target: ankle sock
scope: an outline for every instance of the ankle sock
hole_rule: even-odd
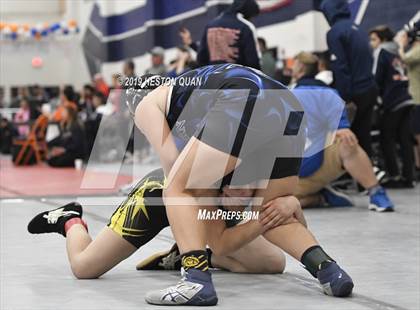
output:
[[[68,230],[74,225],[76,224],[80,224],[84,226],[86,230],[87,231],[88,231],[88,227],[86,222],[81,218],[77,217],[74,217],[65,222],[64,227],[64,231],[66,236]]]
[[[335,262],[319,245],[317,245],[309,248],[305,251],[303,255],[302,254],[301,262],[308,271],[316,278],[317,276],[317,272],[322,269],[327,268],[330,263]]]
[[[372,196],[376,194],[378,190],[380,190],[382,187],[378,184],[368,189],[368,192],[369,196]]]
[[[192,268],[195,269],[203,271],[208,271],[209,268],[208,257],[207,251],[203,250],[196,250],[194,251],[187,252],[183,254],[182,253],[181,261],[182,267],[183,267],[185,271],[187,271]]]
[[[208,264],[209,268],[213,268],[211,261],[212,254],[212,250],[210,248],[206,248],[207,253],[208,257]]]

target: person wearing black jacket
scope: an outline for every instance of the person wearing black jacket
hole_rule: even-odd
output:
[[[100,123],[102,119],[102,114],[97,111],[98,107],[102,106],[106,102],[106,98],[104,96],[101,92],[97,91],[93,93],[92,98],[91,110],[90,113],[86,113],[84,124],[84,128],[86,139],[86,150],[87,154],[95,155],[97,154],[92,154],[94,143],[99,129]]]
[[[61,130],[60,135],[56,138],[50,141],[48,145],[50,152],[48,160],[48,165],[55,167],[74,167],[75,159],[84,159],[86,154],[86,145],[84,129],[83,128],[78,121],[77,116],[77,110],[71,105],[65,105],[62,114],[62,119],[60,124]]]
[[[410,125],[410,117],[413,106],[413,102],[408,90],[408,80],[403,63],[398,54],[398,45],[392,41],[394,36],[393,32],[386,26],[378,26],[369,31],[371,45],[374,50],[374,61],[373,70],[382,100],[382,114],[380,124],[380,140],[385,162],[386,170],[389,175],[389,179],[382,184],[387,187],[400,188],[406,187],[410,188],[414,187],[414,159],[413,144]],[[402,167],[402,176],[401,178],[398,164],[397,141],[400,147]]]
[[[348,5],[347,0],[324,0],[321,4],[320,8],[331,27],[327,35],[327,42],[331,56],[331,65],[334,77],[334,86],[338,91],[341,97],[348,103],[352,102],[357,106],[357,111],[351,127],[352,130],[356,135],[362,148],[367,152],[369,156],[372,154],[371,145],[371,138],[370,134],[372,123],[373,108],[376,103],[377,95],[377,90],[371,70],[372,66],[372,58],[368,42],[367,37],[358,30],[356,25],[353,24],[350,18],[351,14]]]
[[[18,132],[17,130],[10,121],[6,118],[2,117],[1,113],[0,116],[0,153],[6,154],[10,154],[11,152],[13,143],[12,142],[14,137],[18,136]]]
[[[235,0],[231,6],[219,16],[207,25],[204,32],[197,57],[198,62],[200,66],[220,63],[233,63],[255,68],[260,70],[260,55],[254,26],[248,19],[259,14],[259,7],[255,0]]]

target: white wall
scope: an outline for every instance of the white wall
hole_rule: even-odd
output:
[[[73,84],[79,87],[90,80],[79,40],[76,38],[68,40],[59,40],[40,42],[28,42],[14,43],[6,41],[2,42],[2,46],[0,50],[0,85],[9,87],[29,84],[54,85]],[[43,66],[40,68],[33,68],[31,63],[34,56],[43,58]]]
[[[6,22],[23,23],[37,23],[38,21],[47,22],[52,22],[56,20],[63,12],[65,7],[65,0],[1,0],[0,3],[1,17],[2,21]]]
[[[34,25],[40,22],[57,22],[64,20],[74,19],[78,21],[82,31],[77,35],[58,38],[47,37],[39,41],[32,40],[19,42],[13,42],[6,40],[1,41],[0,56],[0,86],[5,87],[6,93],[5,102],[9,101],[9,88],[13,86],[38,84],[43,85],[57,85],[72,84],[79,88],[84,84],[90,81],[90,77],[83,53],[81,41],[92,7],[93,1],[81,1],[41,0],[1,0],[2,21]],[[32,68],[32,58],[37,56],[43,58],[43,66],[39,68]]]
[[[52,22],[61,20],[76,19],[79,23],[81,30],[80,34],[68,40],[53,40],[49,39],[39,42],[13,43],[9,41],[2,41],[0,51],[0,85],[6,87],[38,83],[36,84],[52,85],[72,84],[79,88],[90,80],[88,70],[82,50],[81,41],[88,22],[94,0],[69,0],[65,1],[59,0],[1,0],[2,20],[8,22],[13,22],[35,24],[41,21]],[[257,29],[257,35],[265,38],[269,47],[276,47],[280,50],[284,49],[287,57],[291,57],[303,50],[309,51],[326,49],[325,34],[328,29],[328,25],[320,12],[311,11],[301,15],[290,21]],[[121,13],[143,4],[144,0],[132,2],[116,2],[105,0],[99,0],[101,14],[106,15],[116,11]],[[111,75],[122,71],[123,61],[103,64],[101,72],[107,81],[111,83]],[[150,56],[148,54],[134,58],[137,74],[142,74],[150,65]],[[34,56],[40,56],[44,62],[43,68],[38,69],[32,68],[31,61]],[[171,49],[166,51],[165,59],[167,63],[175,57],[176,49]]]
[[[286,57],[292,57],[302,51],[322,51],[327,49],[326,38],[326,33],[329,28],[328,24],[323,16],[320,12],[310,11],[298,16],[294,19],[280,24],[272,25],[260,28],[257,29],[257,35],[265,38],[269,48],[277,47],[279,51],[284,49]]]

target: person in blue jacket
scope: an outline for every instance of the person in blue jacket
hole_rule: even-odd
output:
[[[295,58],[293,70],[293,78],[298,82],[292,91],[306,111],[308,128],[308,141],[303,160],[300,167],[299,176],[299,183],[295,195],[300,200],[302,207],[327,204],[331,206],[349,206],[353,205],[352,199],[328,186],[332,182],[347,172],[367,190],[370,198],[369,209],[381,212],[386,211],[393,211],[394,205],[388,197],[385,190],[379,185],[374,173],[371,162],[366,154],[360,146],[353,132],[349,129],[350,125],[343,102],[335,90],[329,87],[322,81],[315,79],[318,69],[318,60],[315,55],[305,52],[301,52]],[[336,131],[335,139],[329,143],[328,134]],[[317,144],[330,145],[324,149],[316,147]],[[310,150],[314,145],[316,150],[323,149],[314,153]]]
[[[255,0],[235,0],[229,8],[206,26],[201,41],[197,57],[198,65],[204,65],[222,63],[232,63],[239,64],[253,68],[260,69],[260,55],[254,25],[248,20],[259,14],[259,7]]]
[[[320,8],[327,20],[331,28],[327,34],[327,42],[331,57],[331,65],[334,77],[334,86],[338,91],[341,97],[346,103],[352,102],[357,106],[357,111],[351,127],[358,139],[361,146],[366,152],[370,156],[372,152],[371,147],[371,139],[370,134],[372,123],[372,118],[373,108],[376,103],[377,97],[377,91],[374,78],[371,71],[372,65],[372,56],[369,48],[368,37],[360,31],[350,18],[351,15],[347,0],[325,0],[321,3]]]

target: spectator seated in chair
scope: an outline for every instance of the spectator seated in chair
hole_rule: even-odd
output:
[[[30,109],[28,100],[24,98],[20,101],[20,107],[18,111],[16,113],[14,117],[14,123],[16,123],[16,126],[19,136],[25,137],[28,135],[30,128],[28,124],[26,124],[30,121],[31,117]]]
[[[13,137],[18,135],[16,129],[10,121],[6,118],[2,118],[0,114],[0,152],[4,154],[9,154],[11,153],[12,143]]]
[[[76,102],[76,94],[72,86],[66,86],[61,90],[60,97],[60,103],[57,108],[54,112],[51,117],[52,121],[59,122],[62,120],[63,114],[66,106],[70,106],[71,105],[77,112],[78,106]]]
[[[85,118],[84,126],[85,130],[87,146],[86,152],[91,153],[94,145],[95,139],[97,135],[103,114],[101,112],[101,107],[104,107],[105,101],[106,100],[103,94],[97,91],[92,95],[92,107],[91,111]]]
[[[73,104],[64,104],[61,114],[61,118],[60,127],[61,131],[59,136],[52,140],[48,143],[49,151],[48,165],[55,167],[74,167],[74,163],[76,159],[84,159],[86,154],[86,143],[84,130],[77,117],[78,114],[77,109]]]

